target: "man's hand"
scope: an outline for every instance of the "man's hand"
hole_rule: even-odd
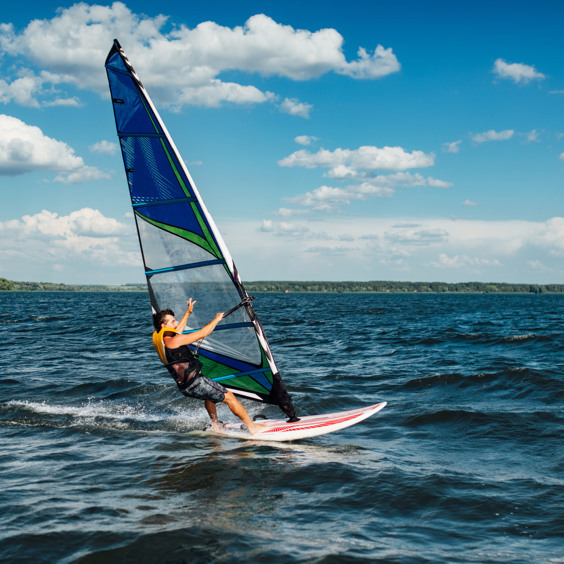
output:
[[[193,300],[193,298],[189,298],[188,302],[187,300],[188,307],[187,312],[189,316],[192,313],[196,300]]]
[[[177,332],[182,333],[184,330],[186,326],[189,317],[193,310],[196,301],[191,298],[187,301],[188,307],[186,311],[183,315],[181,319],[178,323],[176,328]]]

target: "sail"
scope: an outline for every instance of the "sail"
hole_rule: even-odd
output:
[[[230,254],[190,175],[156,109],[116,39],[105,63],[119,139],[135,218],[152,308],[154,312],[170,308],[180,317],[186,309],[188,298],[193,297],[197,303],[185,332],[196,330],[212,320],[216,313],[236,309],[222,321],[198,349],[199,358],[203,365],[202,373],[220,383],[240,396],[277,405],[293,420],[296,414],[281,378],[261,324],[255,313]]]

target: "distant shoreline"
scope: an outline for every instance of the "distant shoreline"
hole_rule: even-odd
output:
[[[283,293],[450,293],[545,294],[564,294],[564,284],[530,284],[467,282],[462,283],[376,281],[362,282],[345,281],[341,282],[312,281],[256,281],[244,283],[248,292]],[[71,285],[59,283],[37,282],[18,282],[0,278],[0,292],[38,292],[42,291],[63,292],[147,292],[146,284],[100,285]]]

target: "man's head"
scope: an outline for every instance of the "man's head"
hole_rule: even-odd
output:
[[[163,325],[166,326],[172,326],[167,323],[170,321],[169,316],[172,317],[172,322],[173,320],[172,328],[175,328],[174,312],[170,309],[165,309],[153,314],[153,321],[155,329],[159,332]]]

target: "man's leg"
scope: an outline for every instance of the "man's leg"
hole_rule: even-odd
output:
[[[226,391],[224,401],[228,406],[234,415],[240,418],[247,427],[250,433],[254,434],[262,430],[268,428],[264,425],[258,425],[251,420],[245,409],[235,396],[231,391]]]
[[[221,431],[221,427],[217,415],[216,406],[213,402],[209,400],[205,400],[205,407],[209,415],[212,422],[212,429],[217,432]]]

